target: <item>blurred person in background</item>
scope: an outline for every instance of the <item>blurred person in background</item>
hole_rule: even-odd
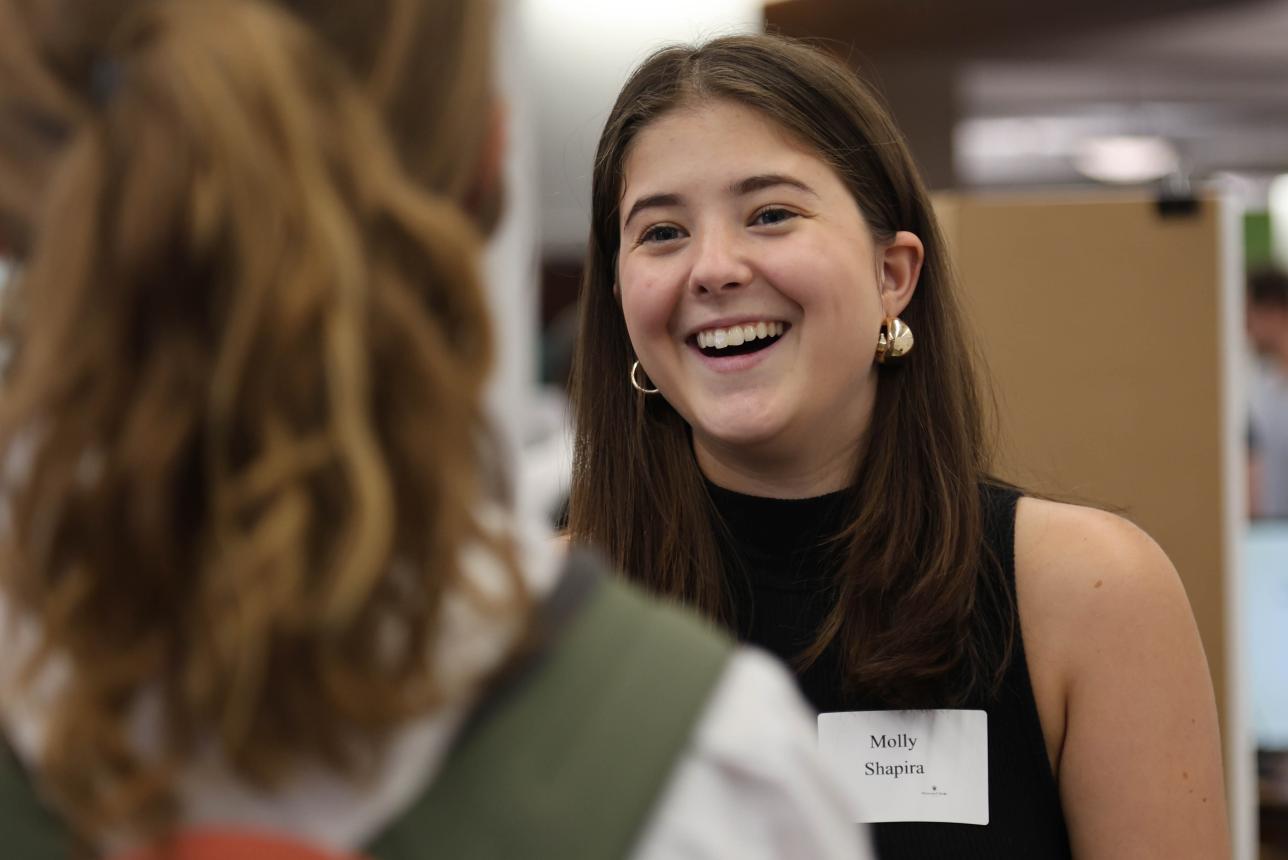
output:
[[[1100,511],[1026,496],[992,477],[977,380],[941,232],[912,158],[879,98],[841,62],[807,45],[771,36],[745,36],[659,51],[634,71],[609,115],[594,162],[591,231],[572,395],[577,433],[569,527],[572,540],[602,547],[635,581],[700,609],[791,662],[820,717],[820,745],[839,764],[857,816],[879,804],[875,841],[881,858],[1220,858],[1229,853],[1216,708],[1202,645],[1179,576],[1158,546],[1132,524]]]
[[[767,656],[740,649],[681,613],[649,602],[515,522],[480,397],[491,359],[491,334],[477,269],[481,237],[499,213],[501,129],[490,86],[491,5],[467,0],[0,1],[0,220],[18,264],[3,318],[13,347],[0,398],[0,847],[23,860],[120,853],[135,857],[311,857],[358,851],[372,857],[861,857],[867,854],[818,763],[805,709],[787,674]]]
[[[1259,361],[1254,373],[1249,397],[1250,413],[1250,506],[1252,516],[1262,518],[1288,518],[1288,276],[1281,269],[1266,268],[1250,274],[1247,284],[1246,305],[1246,331]]]

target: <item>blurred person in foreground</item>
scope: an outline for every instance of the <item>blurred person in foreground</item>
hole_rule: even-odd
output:
[[[19,265],[4,314],[13,348],[0,403],[3,521],[0,566],[0,824],[5,857],[373,857],[865,857],[860,839],[816,762],[807,716],[785,673],[762,654],[738,650],[700,624],[599,575],[591,559],[557,556],[550,542],[514,521],[479,398],[491,360],[490,330],[477,271],[480,234],[498,214],[500,131],[489,82],[490,5],[471,0],[82,2],[0,0],[0,216]]]
[[[1249,398],[1251,414],[1250,434],[1250,507],[1252,516],[1260,518],[1288,518],[1288,276],[1282,270],[1267,268],[1253,273],[1248,277],[1246,303],[1246,327],[1250,342],[1259,359],[1254,372]]]

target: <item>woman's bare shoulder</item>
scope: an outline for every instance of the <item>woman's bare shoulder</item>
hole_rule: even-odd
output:
[[[1167,638],[1190,636],[1194,626],[1182,585],[1170,561],[1154,540],[1124,517],[1093,508],[1027,497],[1021,499],[1016,512],[1015,563],[1018,607],[1030,678],[1052,765],[1058,772],[1064,748],[1071,692],[1080,685],[1101,683],[1115,654],[1139,654],[1139,637],[1162,634]]]
[[[1139,601],[1184,599],[1184,593],[1174,566],[1156,542],[1146,533],[1124,517],[1094,508],[1027,497],[1019,501],[1016,517],[1015,557],[1017,579],[1021,592],[1027,592],[1035,609],[1053,612],[1080,624],[1112,613],[1112,603],[1134,611],[1142,608]]]

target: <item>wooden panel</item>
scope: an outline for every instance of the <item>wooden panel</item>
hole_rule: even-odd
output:
[[[848,48],[868,53],[923,54],[964,56],[1029,54],[1045,56],[1052,43],[1111,31],[1139,23],[1212,8],[1248,5],[1257,0],[1138,0],[1129,4],[1116,0],[1063,0],[1036,5],[1028,0],[916,0],[845,0],[796,0],[765,4],[766,28],[791,36],[810,38],[824,37],[842,53]]]

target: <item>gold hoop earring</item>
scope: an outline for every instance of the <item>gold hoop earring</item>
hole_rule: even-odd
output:
[[[636,374],[640,369],[640,363],[637,359],[632,366],[629,375],[632,386],[638,391],[646,395],[659,393],[659,389],[655,387],[651,388],[645,388],[638,382]]]
[[[876,350],[876,360],[877,364],[883,364],[889,359],[898,360],[907,355],[914,347],[914,337],[911,328],[899,318],[886,318],[882,326],[878,339]]]

